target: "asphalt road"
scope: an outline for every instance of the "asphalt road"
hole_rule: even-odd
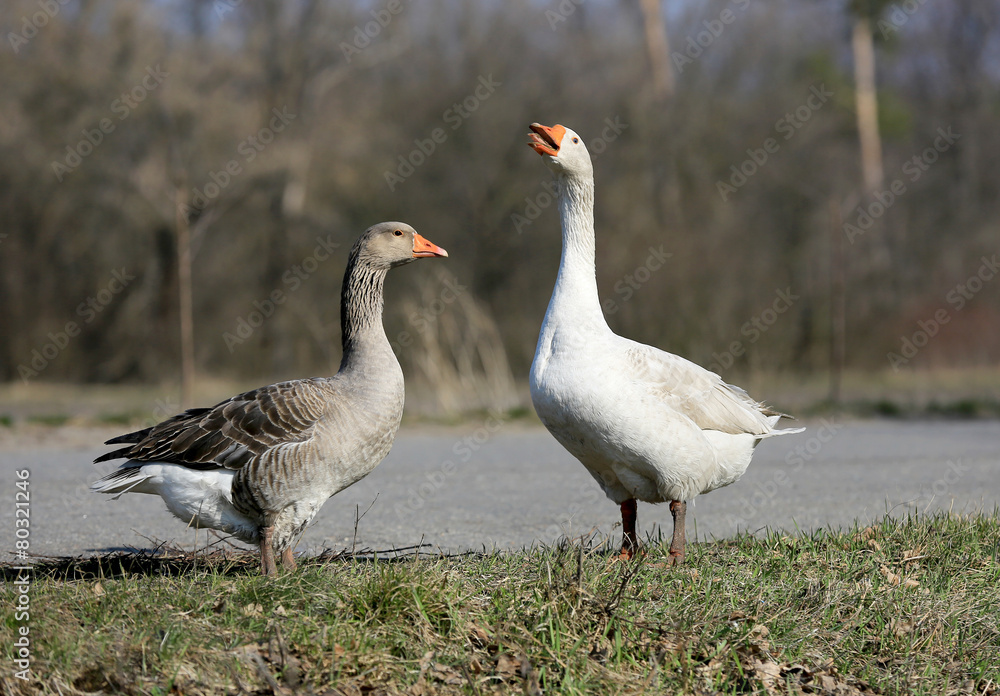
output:
[[[488,419],[452,429],[409,428],[401,432],[390,455],[370,476],[327,502],[297,549],[310,554],[326,548],[391,549],[425,542],[443,551],[523,547],[588,533],[618,534],[618,508],[606,499],[583,468],[542,429]],[[993,511],[1000,505],[1000,422],[807,422],[807,432],[764,441],[742,481],[699,498],[689,507],[688,539],[730,536],[738,530],[837,528],[891,514],[948,509],[958,512]],[[99,445],[103,432],[94,434],[94,447],[44,441],[30,448],[0,448],[0,467],[6,503],[0,512],[0,560],[11,560],[15,536],[15,471],[29,469],[31,553],[49,555],[72,555],[126,548],[152,548],[154,539],[189,547],[206,543],[206,531],[197,533],[170,515],[158,497],[130,493],[117,500],[89,492],[87,485],[105,471],[90,462],[107,449]],[[639,504],[640,533],[671,532],[668,507]],[[355,531],[355,516],[366,511]]]

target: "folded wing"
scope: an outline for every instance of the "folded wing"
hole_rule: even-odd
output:
[[[771,432],[777,416],[786,416],[753,399],[741,388],[725,383],[720,376],[681,357],[623,338],[628,344],[626,357],[636,379],[647,384],[653,392],[675,411],[687,417],[703,430],[713,430],[731,434],[750,434],[764,436]]]
[[[330,387],[328,379],[307,379],[273,384],[240,394],[209,408],[190,409],[155,426],[114,438],[104,444],[129,444],[97,458],[95,463],[122,458],[138,462],[154,462],[179,464],[194,469],[239,469],[255,457],[272,448],[287,444],[305,442],[315,434],[315,426],[325,411]]]

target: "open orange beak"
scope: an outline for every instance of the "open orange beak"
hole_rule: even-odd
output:
[[[529,127],[532,132],[528,134],[529,141],[527,144],[535,150],[538,154],[542,155],[557,156],[561,143],[566,131],[565,127],[557,125],[550,127],[542,125],[538,123],[532,123]]]
[[[429,257],[447,257],[448,254],[446,250],[434,244],[420,235],[415,233],[414,237],[412,254],[414,258]]]

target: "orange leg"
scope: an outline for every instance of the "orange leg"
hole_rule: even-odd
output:
[[[674,526],[672,539],[669,552],[670,557],[669,565],[676,565],[682,563],[684,559],[685,545],[685,522],[686,504],[684,501],[676,500],[670,502],[670,509],[673,519]]]
[[[275,575],[277,571],[272,544],[273,530],[272,526],[261,527],[259,546],[260,550],[262,574],[266,576],[269,575]]]
[[[284,549],[281,556],[282,564],[285,569],[289,571],[295,570],[297,566],[293,556],[292,547],[290,546]]]
[[[638,544],[636,533],[637,504],[635,499],[628,499],[621,504],[621,508],[623,531],[623,545],[618,559],[629,560],[633,558],[638,550]]]

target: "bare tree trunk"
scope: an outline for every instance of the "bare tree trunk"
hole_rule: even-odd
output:
[[[175,197],[178,255],[178,288],[182,378],[181,387],[181,408],[190,408],[193,404],[193,388],[195,377],[193,335],[193,322],[191,272],[191,253],[190,230],[187,214],[188,202],[186,183],[183,177],[178,181]]]
[[[831,196],[829,204],[830,242],[829,285],[830,349],[830,366],[829,402],[839,405],[841,398],[841,386],[845,360],[846,306],[846,281],[843,225],[840,204],[836,196]]]
[[[640,0],[640,6],[642,11],[646,45],[651,66],[654,91],[657,99],[664,100],[672,96],[675,88],[674,77],[669,58],[669,49],[665,26],[661,13],[660,0]]]
[[[883,176],[881,144],[878,121],[875,75],[875,60],[873,39],[870,21],[867,17],[860,16],[855,19],[853,34],[853,49],[856,90],[856,108],[861,150],[862,170],[865,192],[876,191],[882,184]]]

